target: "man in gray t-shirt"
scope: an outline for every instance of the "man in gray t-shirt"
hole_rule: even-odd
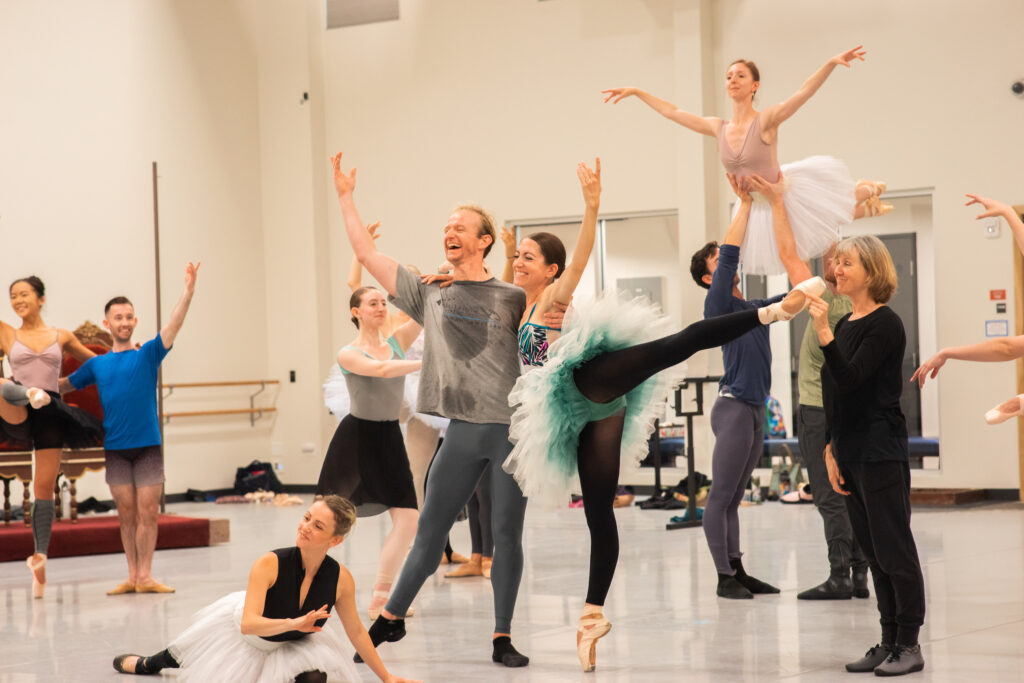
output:
[[[492,525],[495,548],[491,577],[495,614],[492,660],[509,667],[527,666],[529,659],[514,649],[510,638],[511,622],[523,568],[522,531],[526,501],[514,479],[501,468],[511,449],[508,434],[511,411],[506,398],[519,374],[517,329],[525,310],[525,294],[518,288],[496,280],[485,270],[484,259],[496,239],[492,219],[482,208],[468,204],[455,208],[444,229],[443,244],[445,259],[454,266],[452,286],[425,285],[389,257],[378,252],[354,205],[355,170],[347,175],[340,169],[340,154],[332,158],[335,184],[348,236],[358,260],[387,291],[393,302],[424,327],[425,343],[417,406],[420,411],[452,419],[447,434],[432,464],[422,506],[415,541],[384,611],[368,630],[375,647],[405,637],[404,615],[426,579],[437,570],[451,525],[470,498],[483,472],[490,468],[492,487]]]

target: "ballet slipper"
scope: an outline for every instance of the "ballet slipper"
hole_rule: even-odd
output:
[[[482,557],[478,554],[472,554],[468,562],[445,574],[445,578],[460,578],[476,576],[482,576]]]
[[[886,215],[894,210],[894,205],[887,202],[883,202],[876,196],[871,196],[860,205],[864,208],[864,217],[872,217]]]
[[[34,599],[43,599],[46,582],[45,567],[47,558],[46,555],[39,554],[40,560],[33,562],[33,559],[36,555],[29,556],[26,560],[26,564],[32,574],[32,595]]]
[[[114,588],[107,591],[106,595],[110,596],[136,593],[136,585],[129,581],[127,581],[120,584]]]
[[[863,187],[869,190],[869,194],[868,197],[876,197],[885,193],[887,186],[884,181],[874,181],[865,179],[861,179],[856,182],[855,188],[859,189]]]
[[[580,619],[577,635],[577,653],[583,672],[592,672],[596,667],[596,642],[610,631],[612,624],[598,611],[583,614]]]
[[[159,582],[154,580],[141,584],[137,584],[135,587],[135,593],[159,593],[163,594],[170,593],[174,593],[175,589]]]
[[[810,301],[808,295],[820,296],[824,291],[826,287],[824,280],[816,276],[803,281],[794,286],[792,290],[780,301],[763,308],[759,312],[762,323],[766,324],[778,321],[788,321],[809,305]]]
[[[34,409],[39,409],[47,405],[51,402],[51,398],[49,394],[41,388],[32,387],[27,390],[27,394],[29,401],[29,405]]]
[[[998,424],[1018,416],[1024,415],[1024,393],[1010,399],[990,410],[985,415],[985,419],[988,424],[993,425]]]
[[[133,675],[141,673],[137,669],[139,663],[144,658],[140,655],[130,654],[124,654],[116,657],[113,661],[113,667],[115,671],[124,674],[131,674]],[[136,657],[135,661],[129,666],[125,662],[132,657]]]
[[[453,551],[450,559],[445,553],[442,556],[441,564],[466,564],[471,560],[457,552]]]
[[[485,579],[490,579],[493,560],[493,558],[483,557],[481,564],[481,574]]]

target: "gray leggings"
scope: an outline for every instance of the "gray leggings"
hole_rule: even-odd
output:
[[[720,396],[715,402],[710,415],[712,429],[716,439],[712,458],[712,482],[703,518],[703,528],[718,574],[733,575],[735,571],[728,560],[741,557],[738,510],[751,474],[763,452],[763,424],[766,408],[762,405],[752,405],[738,399]]]
[[[527,500],[512,477],[501,468],[512,448],[508,438],[508,424],[480,424],[452,420],[431,467],[414,543],[386,607],[388,613],[404,615],[421,587],[437,568],[445,547],[447,536],[458,514],[471,497],[484,471],[490,468],[492,489],[492,526],[494,542],[494,562],[491,575],[494,603],[496,633],[509,633],[523,567],[522,532]]]

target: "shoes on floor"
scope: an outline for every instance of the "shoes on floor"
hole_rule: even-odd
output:
[[[742,564],[741,558],[736,557],[729,560],[730,566],[734,569],[736,580],[749,591],[753,594],[777,594],[781,591],[776,587],[760,580],[747,574]]]
[[[792,491],[787,492],[780,497],[780,502],[787,504],[806,504],[813,503],[813,495],[811,494],[809,484],[805,484]]]
[[[855,568],[852,573],[853,597],[861,599],[866,599],[870,597],[870,592],[869,587],[867,570],[859,571]]]
[[[741,584],[735,576],[720,574],[715,594],[719,597],[730,599],[753,599],[753,593]]]
[[[481,563],[481,575],[485,578],[489,580],[491,577],[491,571],[493,560],[493,558],[483,557]]]
[[[47,559],[46,555],[38,554],[39,559],[34,562],[35,554],[30,556],[26,560],[26,564],[32,575],[32,595],[34,599],[43,599],[46,582],[45,567]]]
[[[853,583],[848,576],[836,575],[832,575],[824,582],[814,587],[801,592],[797,596],[797,600],[847,600],[852,598],[853,594]]]
[[[478,576],[482,576],[482,556],[479,554],[472,554],[468,562],[461,565],[450,571],[445,573],[445,578],[461,578]]]
[[[845,668],[848,672],[855,673],[865,673],[874,671],[876,668],[887,660],[894,646],[883,644],[877,644],[870,648],[861,659],[846,664]]]
[[[921,671],[924,667],[924,661],[919,643],[911,646],[896,645],[890,652],[889,657],[881,664],[874,669],[875,676],[898,676]]]
[[[135,587],[135,593],[158,593],[163,594],[170,593],[174,593],[175,589],[159,582],[154,580],[143,584],[137,584]]]
[[[120,584],[114,588],[107,591],[105,595],[111,596],[127,594],[132,594],[136,592],[136,588],[134,584],[129,581],[127,581]]]

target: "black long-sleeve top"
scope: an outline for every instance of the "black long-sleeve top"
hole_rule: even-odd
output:
[[[903,387],[902,366],[906,337],[901,318],[886,305],[861,318],[852,321],[849,314],[840,319],[836,326],[833,341],[823,348],[825,360],[821,373],[824,404],[829,435],[837,462],[908,461],[908,435],[905,418],[900,407],[900,399]]]

